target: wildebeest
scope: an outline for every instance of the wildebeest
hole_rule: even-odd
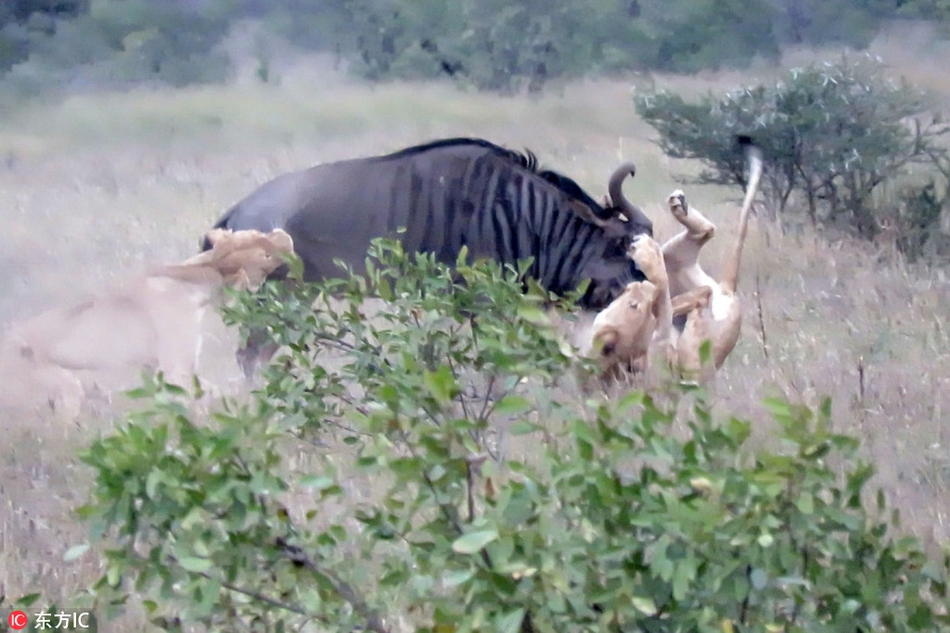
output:
[[[652,232],[652,222],[621,196],[607,209],[598,204],[571,179],[551,171],[540,170],[534,154],[514,152],[480,139],[457,138],[437,141],[381,156],[330,163],[282,175],[268,182],[226,212],[214,228],[268,231],[279,227],[290,234],[304,266],[305,280],[314,281],[341,274],[333,259],[342,260],[360,272],[372,238],[395,235],[398,227],[407,229],[400,237],[405,250],[435,253],[440,262],[454,264],[463,245],[467,246],[471,257],[513,263],[530,256],[535,260],[528,274],[548,290],[561,295],[575,288],[586,278],[592,281],[580,303],[586,309],[602,309],[630,282],[644,278],[625,253],[635,235]],[[632,166],[627,165],[614,176],[613,195]]]
[[[465,245],[471,258],[488,258],[507,265],[532,256],[534,262],[526,274],[547,290],[561,295],[577,288],[585,278],[591,281],[579,303],[586,310],[599,310],[607,306],[630,283],[644,277],[626,253],[634,236],[652,233],[652,222],[619,193],[623,179],[634,172],[633,164],[622,165],[611,178],[609,205],[601,206],[572,179],[552,171],[540,169],[535,154],[511,151],[481,139],[453,138],[416,146],[387,155],[325,164],[279,176],[260,187],[225,213],[214,228],[266,231],[281,228],[291,235],[307,282],[341,275],[333,260],[339,259],[361,273],[371,239],[397,235],[397,229],[406,228],[398,237],[407,252],[433,252],[439,261],[452,266]]]

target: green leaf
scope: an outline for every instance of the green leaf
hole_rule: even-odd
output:
[[[768,575],[766,571],[760,568],[754,568],[750,575],[750,582],[755,589],[760,591],[766,588],[768,584]]]
[[[77,559],[83,555],[87,550],[88,552],[90,546],[87,544],[82,544],[71,547],[67,550],[63,557],[64,562],[69,562]]]
[[[523,420],[518,420],[510,425],[508,429],[508,433],[513,436],[527,435],[545,429],[541,425]]]
[[[446,365],[441,365],[435,372],[425,372],[424,377],[424,381],[428,390],[440,404],[447,404],[458,394],[459,390],[457,382],[450,368]]]
[[[460,570],[451,572],[443,576],[443,582],[446,587],[453,587],[464,584],[472,578],[476,573],[475,569],[468,569],[466,570]]]
[[[780,399],[774,398],[763,398],[763,403],[773,416],[779,419],[784,419],[789,417],[791,413],[788,403]]]
[[[634,596],[631,601],[635,609],[637,609],[642,614],[651,616],[655,614],[657,610],[655,603],[651,598],[644,596]]]
[[[323,490],[327,489],[333,486],[335,482],[334,482],[333,478],[327,476],[309,475],[301,478],[299,486],[306,489]]]
[[[802,514],[809,515],[814,512],[814,500],[812,494],[805,492],[801,494],[796,502],[796,506]]]
[[[198,573],[202,573],[213,567],[213,563],[209,558],[189,557],[184,557],[179,559],[179,564],[187,571]]]
[[[165,474],[159,470],[152,470],[146,478],[146,494],[148,498],[155,499],[157,488],[160,483],[162,483]]]
[[[523,305],[518,307],[518,316],[522,319],[533,325],[540,326],[545,326],[550,325],[551,321],[547,314],[542,310],[536,307],[529,305]]]
[[[521,608],[502,617],[498,620],[496,630],[502,633],[518,633],[521,629],[522,622],[524,619],[525,613],[525,609]]]
[[[626,412],[630,409],[636,406],[643,406],[645,399],[645,395],[642,391],[634,390],[627,393],[620,398],[616,405],[616,409],[618,413],[622,414]]]
[[[499,537],[497,530],[492,529],[473,532],[468,533],[457,539],[452,544],[452,550],[457,553],[462,554],[472,554],[478,552],[488,544],[497,539]]]
[[[687,565],[681,562],[675,565],[672,581],[673,596],[677,600],[682,600],[689,594],[689,586],[691,578],[690,570]]]
[[[596,444],[593,432],[589,425],[584,420],[575,420],[571,427],[574,435],[577,439],[592,445]]]
[[[460,249],[458,255],[456,259],[456,267],[457,269],[466,267],[467,262],[468,258],[468,246],[463,244]]]
[[[18,606],[23,607],[29,607],[33,605],[37,600],[39,600],[42,594],[40,593],[34,593],[23,596],[14,603]]]
[[[494,406],[494,412],[500,415],[513,415],[522,413],[531,409],[532,405],[527,399],[522,396],[514,394],[508,394]]]

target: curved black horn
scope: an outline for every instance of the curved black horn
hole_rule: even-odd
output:
[[[615,170],[609,181],[608,188],[608,193],[612,204],[619,209],[628,220],[636,225],[641,226],[652,236],[652,221],[637,207],[624,197],[622,190],[622,185],[627,176],[634,177],[636,172],[636,166],[632,163],[624,163]]]

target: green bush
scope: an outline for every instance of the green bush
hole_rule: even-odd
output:
[[[523,296],[515,271],[481,263],[452,272],[427,257],[406,255],[393,243],[376,243],[368,276],[315,286],[305,285],[243,297],[229,313],[254,327],[265,327],[287,347],[249,404],[225,401],[205,420],[188,408],[194,395],[157,377],[135,392],[144,405],[116,433],[95,442],[82,458],[97,472],[93,500],[81,512],[105,548],[105,575],[93,591],[102,609],[121,606],[133,591],[144,596],[155,623],[167,629],[198,623],[211,630],[430,631],[948,631],[948,558],[928,560],[914,539],[893,536],[880,493],[873,512],[861,505],[872,467],[851,461],[857,441],[831,431],[827,402],[818,413],[774,401],[769,404],[781,429],[779,450],[752,452],[745,444],[751,424],[737,419],[717,423],[699,394],[685,432],[674,425],[675,402],[663,406],[638,391],[612,402],[579,396],[569,377],[586,375],[547,325],[538,292]],[[387,305],[372,316],[363,299],[374,294]]]
[[[306,5],[307,9],[274,10],[265,21],[278,31],[305,45],[332,51],[349,60],[354,72],[373,80],[450,76],[464,85],[496,91],[539,90],[551,79],[582,76],[594,72],[628,71],[649,68],[684,71],[723,66],[746,66],[757,54],[773,60],[778,52],[770,21],[772,12],[765,0],[741,0],[697,3],[684,0],[675,4],[632,0],[535,0],[515,3],[508,0],[455,1],[445,0],[360,0],[342,4]]]
[[[914,0],[900,2],[901,10],[889,2],[829,2],[825,0],[775,0],[774,29],[783,42],[821,46],[836,43],[844,44],[859,50],[865,48],[878,32],[883,20],[894,17],[909,5],[914,4]]]
[[[758,0],[681,0],[667,4],[656,17],[658,50],[654,65],[662,69],[681,72],[693,72],[708,68],[729,67],[747,67],[756,55],[775,61],[780,53],[772,30],[773,10],[769,4]]]
[[[940,232],[940,221],[946,201],[946,194],[932,177],[922,185],[910,183],[904,185],[899,189],[893,215],[886,219],[887,225],[895,231],[897,249],[912,263],[923,258],[944,255],[948,242],[947,237]]]
[[[28,92],[35,92],[30,83],[24,83],[23,77],[34,77],[39,83],[39,91],[52,92],[76,80],[85,85],[108,87],[141,82],[156,82],[177,85],[224,80],[229,74],[230,62],[224,55],[212,53],[212,49],[226,33],[235,14],[235,4],[229,0],[193,4],[179,0],[156,2],[149,0],[94,0],[86,12],[71,14],[68,20],[41,13],[32,14],[33,21],[42,14],[52,27],[48,30],[27,29],[27,38],[18,45],[25,52],[11,61],[15,80]],[[0,64],[5,40],[0,35]]]
[[[898,183],[911,169],[927,169],[938,175],[948,155],[941,139],[950,129],[939,117],[929,114],[930,98],[916,87],[889,79],[880,60],[867,58],[819,64],[791,70],[775,83],[738,88],[721,96],[709,94],[693,104],[670,92],[637,95],[637,111],[659,132],[661,148],[671,157],[700,159],[711,168],[700,176],[705,182],[744,183],[741,156],[734,148],[735,134],[751,134],[763,148],[767,165],[762,189],[771,209],[782,216],[796,195],[812,223],[843,228],[862,238],[873,240],[890,208],[878,206],[878,194],[883,185]]]

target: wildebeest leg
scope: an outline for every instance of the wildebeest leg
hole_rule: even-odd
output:
[[[280,347],[266,329],[260,328],[251,328],[248,333],[247,338],[240,342],[236,355],[236,361],[244,376],[247,385],[253,384],[263,368],[269,363]],[[275,283],[284,284],[282,280],[276,279],[265,283]],[[257,298],[257,305],[261,306],[265,299]]]
[[[281,346],[274,342],[265,330],[259,329],[252,329],[249,333],[248,337],[237,351],[236,356],[237,362],[246,380],[252,382],[263,366],[267,365]]]

